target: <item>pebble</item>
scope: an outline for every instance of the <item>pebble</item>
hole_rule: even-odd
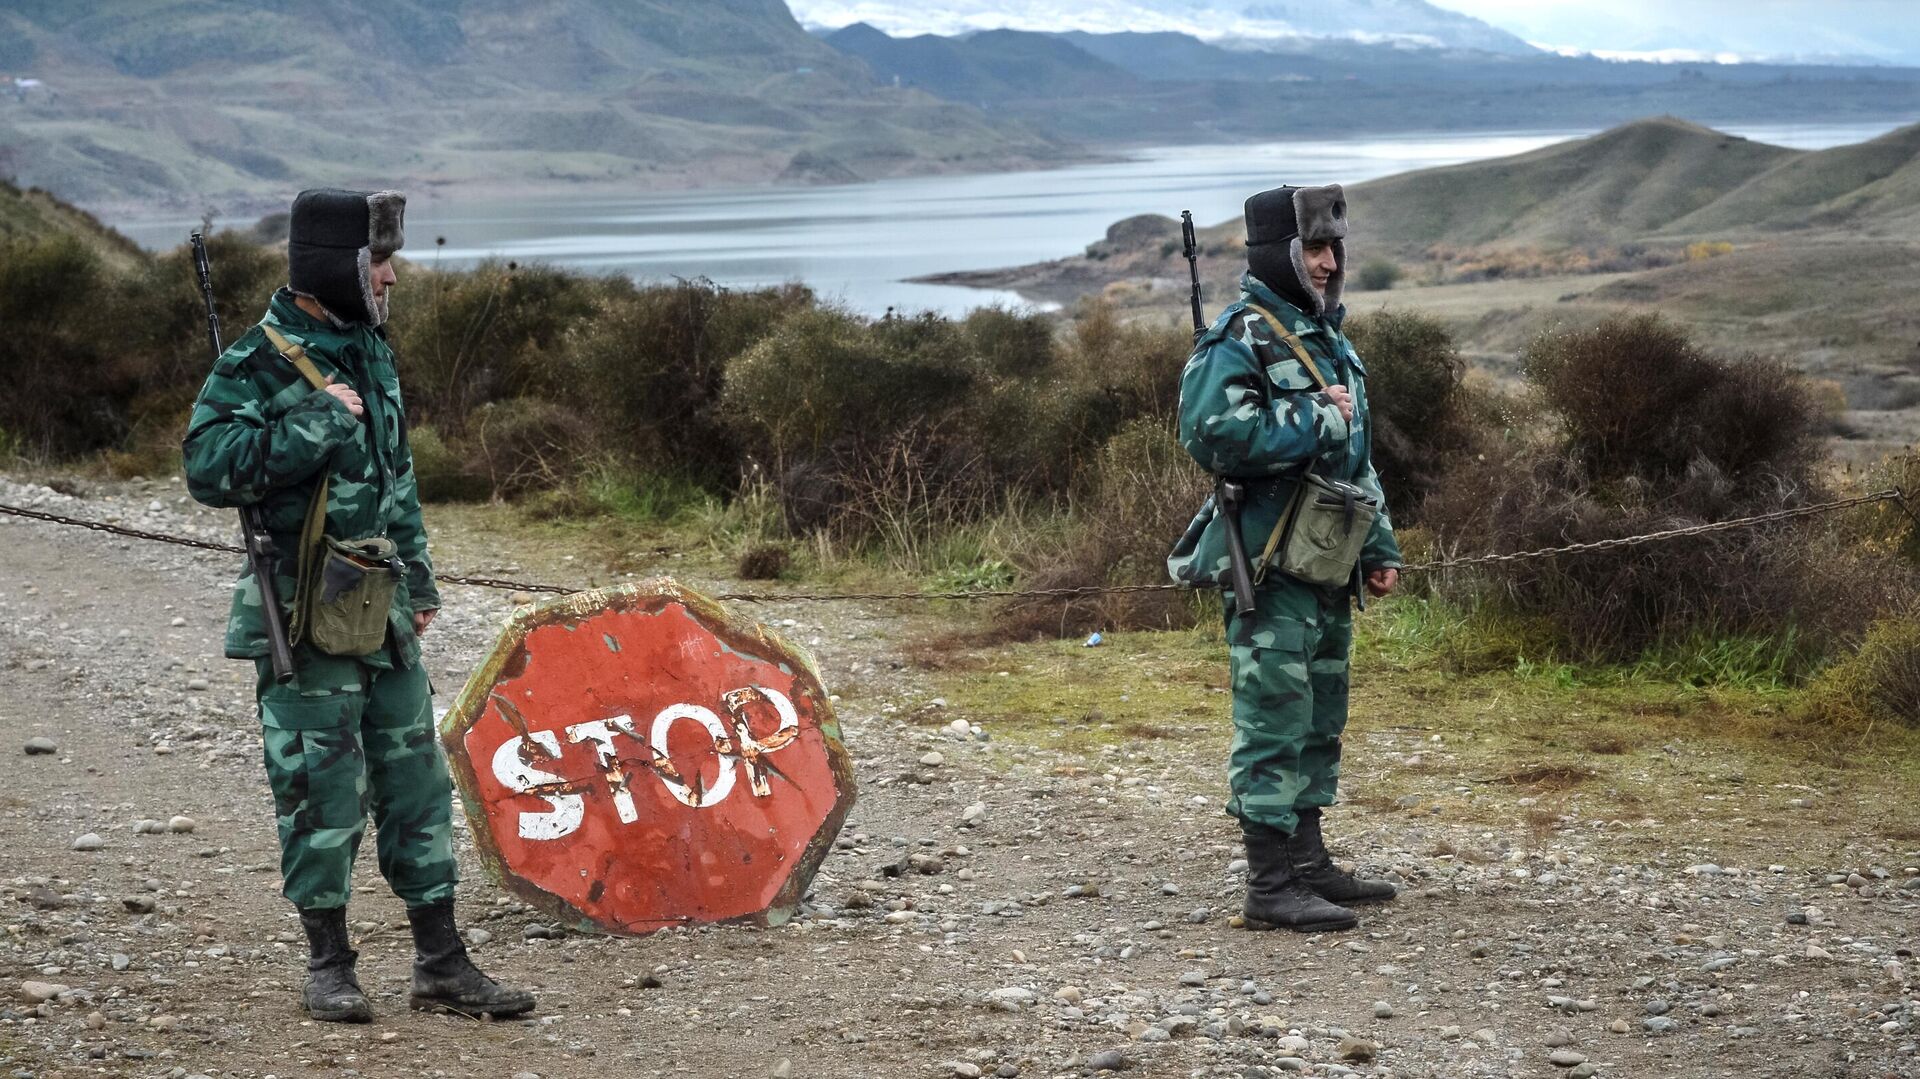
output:
[[[1678,1024],[1676,1020],[1663,1016],[1656,1016],[1643,1020],[1642,1025],[1643,1029],[1649,1033],[1656,1034],[1665,1034],[1676,1028]]]
[[[770,1069],[769,1075],[770,1079],[792,1079],[794,1068],[790,1059],[782,1058]]]
[[[1587,1062],[1587,1056],[1574,1050],[1562,1048],[1554,1050],[1549,1056],[1549,1062],[1555,1066],[1570,1068]]]
[[[1591,1062],[1587,1062],[1574,1067],[1568,1074],[1569,1079],[1591,1079],[1599,1073],[1599,1066]]]
[[[971,727],[967,720],[961,719],[956,719],[947,724],[947,729],[952,733],[961,736],[967,736],[971,734]]]
[[[486,929],[478,928],[471,928],[466,931],[466,936],[470,944],[477,946],[488,944],[493,938],[493,934]]]
[[[1394,1013],[1392,1006],[1387,1002],[1382,1001],[1374,1003],[1373,1010],[1373,1014],[1376,1019],[1389,1019],[1393,1017]]]
[[[1337,1059],[1359,1063],[1371,1062],[1376,1057],[1377,1047],[1370,1041],[1352,1036],[1348,1036],[1341,1039],[1335,1050]]]
[[[141,819],[136,821],[133,828],[134,833],[139,835],[156,834],[163,834],[167,831],[165,822],[153,819]]]
[[[962,1062],[948,1062],[948,1074],[958,1079],[980,1079],[982,1072],[978,1066],[970,1063]]]
[[[51,1000],[68,991],[69,987],[62,984],[31,980],[21,982],[20,993],[27,1000],[34,1003],[41,1003]]]
[[[1629,1033],[1631,1028],[1629,1023],[1624,1019],[1616,1019],[1610,1024],[1609,1029],[1616,1034],[1625,1034]]]
[[[176,628],[184,627],[188,624],[186,618],[182,616],[175,616],[170,621],[170,626]]]
[[[179,834],[186,834],[194,832],[197,827],[197,823],[193,818],[182,815],[176,815],[169,819],[166,826],[168,832]]]
[[[1077,986],[1068,985],[1057,989],[1054,994],[1054,999],[1069,1005],[1078,1004],[1084,999],[1084,990]]]
[[[86,833],[75,839],[70,846],[73,851],[88,852],[101,850],[106,845],[104,839],[96,833]]]
[[[937,751],[933,751],[925,754],[919,760],[920,764],[927,767],[939,767],[945,763],[945,759],[943,754]]]
[[[1200,987],[1205,985],[1207,978],[1206,972],[1197,970],[1184,973],[1179,976],[1180,985],[1191,987]]]
[[[1543,1043],[1550,1048],[1558,1048],[1572,1045],[1575,1040],[1572,1032],[1563,1028],[1556,1028],[1548,1033]]]
[[[962,811],[962,821],[967,824],[974,824],[983,818],[987,810],[986,805],[982,802],[973,802]]]
[[[1805,958],[1815,960],[1829,960],[1833,958],[1830,952],[1823,948],[1817,945],[1808,945],[1805,951]]]
[[[512,1079],[541,1079],[537,1072],[526,1071],[521,1071],[513,1074]]]
[[[42,736],[37,736],[27,740],[24,745],[24,752],[28,755],[51,755],[58,752],[58,743],[52,739]]]
[[[1124,1053],[1116,1048],[1098,1052],[1089,1057],[1087,1061],[1087,1066],[1090,1071],[1117,1071],[1125,1069],[1128,1065],[1128,1061]]]
[[[1655,998],[1648,1001],[1644,1006],[1645,1013],[1650,1016],[1659,1016],[1664,1015],[1671,1011],[1672,1006],[1668,1001],[1662,998]]]
[[[194,678],[189,680],[186,687],[189,691],[198,692],[203,692],[210,689],[210,683],[207,679],[201,678]]]

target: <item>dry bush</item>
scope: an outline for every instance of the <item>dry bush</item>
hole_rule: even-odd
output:
[[[1829,497],[1816,478],[1818,406],[1798,376],[1773,363],[1710,357],[1675,327],[1651,318],[1615,319],[1593,330],[1549,335],[1529,346],[1524,368],[1547,412],[1528,433],[1461,458],[1422,507],[1423,519],[1441,553],[1513,552],[1651,533],[1800,506]],[[1795,670],[1804,672],[1908,594],[1912,578],[1867,546],[1846,541],[1832,520],[1820,520],[1714,533],[1638,546],[1491,566],[1440,577],[1426,585],[1453,600],[1482,602],[1553,625],[1572,659],[1623,661],[1659,644],[1716,635],[1749,635],[1793,641]]]
[[[1816,440],[1820,414],[1803,376],[1778,362],[1754,357],[1722,358],[1706,353],[1683,329],[1656,316],[1611,318],[1591,330],[1545,334],[1530,344],[1523,358],[1526,377],[1564,424],[1568,449],[1579,457],[1587,476],[1604,483],[1637,478],[1655,483],[1679,477],[1703,460],[1743,490],[1763,491],[1781,480],[1793,482],[1808,476],[1820,457]]]
[[[1904,617],[1889,618],[1875,623],[1868,631],[1857,652],[1830,667],[1810,688],[1801,706],[1802,718],[1833,726],[1858,727],[1879,723],[1920,728],[1920,610],[1909,610]]]
[[[454,452],[431,425],[409,427],[408,438],[412,454],[415,480],[419,497],[425,502],[460,502],[483,501],[493,494],[492,484],[480,461],[469,455]]]
[[[1169,419],[1141,418],[1127,425],[1102,448],[1089,493],[1077,501],[1066,542],[1028,551],[1020,561],[1022,585],[1031,588],[1061,588],[1166,582],[1166,555],[1207,494],[1207,479],[1175,442]],[[1076,635],[1093,630],[1171,628],[1192,625],[1206,604],[1182,592],[1143,592],[1064,599],[1021,600],[1007,604],[995,613],[995,635],[1002,639]]]
[[[754,545],[743,551],[738,560],[736,568],[737,575],[744,580],[776,580],[782,577],[789,571],[792,561],[791,551],[784,544],[772,543],[762,543]]]
[[[468,418],[467,431],[458,445],[471,455],[479,472],[486,477],[493,496],[509,498],[539,492],[556,492],[586,472],[593,452],[590,427],[574,409],[540,398],[516,398],[482,405]]]
[[[1366,365],[1368,405],[1373,422],[1373,456],[1395,525],[1417,525],[1420,505],[1456,457],[1471,450],[1488,421],[1463,383],[1466,365],[1445,325],[1433,317],[1409,312],[1383,311],[1352,318],[1343,327]]]

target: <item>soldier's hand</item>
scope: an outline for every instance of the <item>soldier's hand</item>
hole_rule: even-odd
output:
[[[362,399],[352,387],[346,384],[336,382],[326,386],[326,391],[340,401],[350,412],[354,417],[360,417],[364,411],[364,407]]]
[[[414,611],[413,620],[416,635],[424,635],[437,615],[437,609]]]
[[[1335,385],[1328,388],[1326,393],[1346,421],[1351,422],[1354,415],[1354,402],[1350,391],[1343,385]]]
[[[1369,593],[1376,598],[1384,597],[1397,588],[1399,573],[1398,569],[1386,568],[1372,571],[1367,575],[1366,584]]]

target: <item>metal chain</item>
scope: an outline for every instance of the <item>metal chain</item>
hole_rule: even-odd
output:
[[[1751,527],[1888,501],[1895,502],[1920,526],[1920,516],[1902,488],[1897,487],[1867,495],[1730,520],[1637,535],[1520,552],[1433,560],[1402,567],[1405,574],[1514,562],[1632,547],[1659,541]],[[864,601],[869,602],[1005,599],[1071,599],[1105,595],[1214,590],[1217,584],[1158,583],[1129,585],[1097,585],[1031,589],[993,589],[933,592],[765,593],[727,592],[714,597],[724,601],[758,603]],[[233,545],[135,529],[94,520],[70,517],[0,503],[0,513],[142,540],[226,554],[245,554],[244,549]],[[538,594],[569,595],[583,590],[558,585],[442,573],[434,575],[438,582]]]
[[[1505,563],[1631,547],[1652,542],[1752,527],[1773,522],[1826,513],[1881,502],[1896,501],[1913,517],[1914,512],[1901,488],[1895,488],[1863,496],[1736,519],[1637,535],[1520,552],[1435,560],[1406,566],[1402,572],[1425,572],[1488,564]]]

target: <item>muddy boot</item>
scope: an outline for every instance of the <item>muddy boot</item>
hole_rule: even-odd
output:
[[[1325,900],[1293,875],[1294,860],[1291,856],[1291,837],[1274,829],[1253,825],[1243,825],[1243,835],[1249,866],[1244,915],[1246,928],[1258,931],[1282,928],[1299,932],[1321,932],[1353,929],[1359,922],[1353,912]]]
[[[1325,848],[1321,828],[1322,811],[1316,808],[1299,811],[1299,824],[1292,847],[1294,876],[1320,896],[1331,902],[1345,905],[1388,901],[1396,897],[1398,889],[1387,881],[1360,878],[1338,868]]]
[[[372,1020],[371,1006],[357,981],[354,968],[357,953],[350,948],[344,907],[299,911],[300,919],[310,944],[309,974],[303,990],[303,1004],[310,1017],[316,1021],[365,1023]]]
[[[453,920],[453,901],[449,900],[407,910],[416,949],[410,1003],[413,1009],[454,1012],[472,1017],[510,1017],[533,1010],[536,1002],[531,992],[501,986],[476,968],[470,960]]]

